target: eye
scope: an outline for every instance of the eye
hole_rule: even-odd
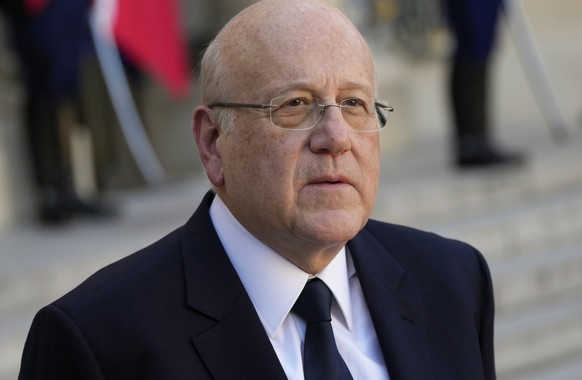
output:
[[[359,99],[353,98],[349,98],[341,101],[341,105],[348,107],[357,107],[363,104],[361,102]]]
[[[346,99],[341,100],[340,105],[343,109],[347,111],[348,110],[352,112],[366,113],[368,112],[368,108],[367,104],[364,100],[357,98],[346,98]]]
[[[313,108],[309,99],[304,97],[286,98],[280,97],[272,102],[277,106],[271,110],[271,120],[274,125],[287,129],[296,129],[302,127],[305,123],[311,112],[310,112]]]
[[[303,98],[294,98],[292,99],[287,100],[280,106],[289,107],[295,107],[304,106],[309,104],[307,100]]]
[[[298,97],[296,98],[287,98],[289,99],[281,98],[276,100],[275,103],[277,105],[273,112],[282,115],[295,115],[301,113],[307,113],[311,107],[310,100],[303,97]]]
[[[341,101],[340,104],[345,107],[362,107],[366,108],[366,102],[361,99],[355,98],[348,98]]]

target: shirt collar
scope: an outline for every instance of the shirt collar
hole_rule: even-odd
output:
[[[292,307],[311,276],[253,236],[237,221],[220,198],[216,195],[210,208],[210,216],[216,231],[226,252],[247,292],[269,336],[273,337],[289,313]],[[349,278],[355,274],[350,256],[347,260],[345,246],[322,272],[317,275],[330,289],[335,298],[347,328],[351,330],[352,318],[349,285]]]

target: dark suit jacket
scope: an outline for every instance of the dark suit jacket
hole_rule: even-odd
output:
[[[286,377],[252,304],[222,246],[210,220],[208,210],[213,197],[209,194],[187,224],[152,245],[101,270],[65,296],[41,310],[35,318],[24,349],[20,379],[121,379],[282,379]],[[391,380],[454,379],[465,380],[494,379],[493,339],[493,296],[490,276],[484,258],[468,245],[412,229],[370,220],[363,230],[348,244],[375,327]]]

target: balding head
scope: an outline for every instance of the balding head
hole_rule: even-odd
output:
[[[275,88],[281,83],[301,76],[301,72],[306,65],[316,64],[325,65],[344,60],[349,55],[359,57],[358,67],[362,65],[362,59],[366,64],[366,70],[373,71],[371,54],[367,45],[360,33],[348,18],[337,9],[328,3],[316,0],[283,1],[279,0],[265,0],[258,2],[242,11],[225,26],[208,48],[203,59],[201,70],[202,94],[204,103],[215,101],[242,101],[264,101],[265,93]],[[245,92],[239,93],[242,88]]]
[[[379,170],[379,141],[378,126],[374,104],[376,86],[371,53],[363,38],[347,17],[327,3],[315,0],[265,0],[257,3],[243,11],[227,24],[208,48],[202,63],[202,78],[203,104],[194,109],[193,128],[200,156],[215,191],[236,219],[255,237],[307,272],[317,274],[366,223],[375,202]],[[357,124],[368,126],[369,131],[360,133],[353,123],[356,112],[358,116]],[[283,120],[292,121],[295,131],[276,124]]]

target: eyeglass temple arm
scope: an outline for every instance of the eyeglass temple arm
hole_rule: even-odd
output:
[[[380,110],[383,109],[386,111],[391,112],[395,111],[393,107],[389,106],[379,103],[376,102],[375,104],[376,112],[383,126],[384,125],[387,123],[387,119]]]
[[[268,104],[257,104],[241,103],[219,102],[215,102],[208,105],[209,108],[219,107],[230,108],[253,108],[264,109],[274,107],[274,105]]]

